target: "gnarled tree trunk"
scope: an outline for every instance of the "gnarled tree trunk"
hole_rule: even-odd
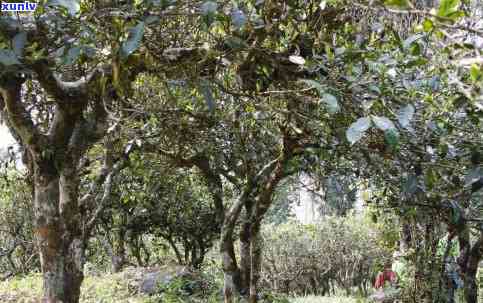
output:
[[[222,265],[224,277],[224,287],[223,291],[225,303],[233,303],[233,295],[238,293],[240,289],[240,273],[239,269],[237,265],[234,247],[233,235],[233,231],[235,226],[236,221],[232,223],[227,221],[228,224],[223,224],[221,234],[220,252],[222,259]]]
[[[251,273],[251,238],[250,234],[251,224],[250,218],[252,211],[252,201],[247,201],[245,208],[245,212],[243,216],[243,222],[240,231],[240,288],[241,286],[240,292],[243,294],[248,294],[250,285]]]
[[[234,252],[233,241],[224,241],[221,248],[223,269],[224,277],[224,289],[223,287],[224,301],[226,303],[233,303],[233,295],[238,293],[239,291],[240,276],[238,267],[236,263],[236,259],[234,254],[231,253]]]
[[[48,302],[78,303],[80,295],[80,287],[83,280],[83,271],[86,237],[90,230],[84,230],[78,202],[78,164],[88,147],[104,134],[106,114],[102,105],[96,104],[94,121],[88,124],[82,115],[89,99],[85,89],[87,82],[81,81],[68,85],[55,78],[44,62],[39,62],[34,68],[41,86],[54,98],[56,104],[53,108],[53,118],[50,123],[48,133],[44,133],[35,125],[22,100],[22,93],[23,78],[11,75],[0,82],[0,105],[5,105],[4,113],[20,144],[26,149],[30,163],[26,165],[33,170],[33,182],[35,233],[39,251],[43,276],[43,287],[44,299]]]
[[[245,204],[251,192],[251,186],[246,189],[239,199],[228,209],[225,215],[221,231],[221,235],[220,252],[222,260],[222,265],[224,276],[224,286],[223,291],[225,303],[233,303],[233,294],[238,294],[240,290],[240,271],[237,264],[234,246],[233,235],[236,224],[241,212],[242,208]]]
[[[34,200],[35,230],[39,248],[43,278],[44,299],[51,302],[75,303],[79,301],[81,284],[83,280],[83,271],[85,248],[82,238],[82,232],[80,228],[80,222],[77,210],[77,188],[76,179],[70,175],[58,174],[52,162],[46,160],[42,160],[35,164],[34,178],[35,192]]]
[[[468,260],[466,267],[466,271],[464,275],[464,293],[465,299],[467,303],[478,303],[478,284],[476,279],[479,263],[483,255],[483,235],[480,231],[480,236],[469,252]]]
[[[260,222],[256,222],[252,226],[250,231],[251,239],[251,247],[250,251],[251,255],[251,265],[250,288],[249,303],[256,303],[258,300],[258,285],[260,277],[261,272],[262,250],[262,239],[260,233]]]

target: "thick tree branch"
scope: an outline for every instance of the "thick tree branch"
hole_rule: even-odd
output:
[[[120,161],[114,165],[113,169],[108,173],[105,179],[104,186],[104,190],[102,196],[96,200],[97,204],[96,202],[97,207],[93,213],[91,217],[85,224],[83,233],[84,243],[90,235],[92,230],[96,223],[98,219],[106,207],[111,197],[113,182],[115,175],[121,171],[126,165],[125,161]]]
[[[35,62],[31,67],[37,75],[37,79],[45,91],[54,98],[58,104],[67,104],[86,103],[88,100],[88,92],[87,92],[89,84],[98,76],[103,74],[110,73],[110,67],[96,68],[87,75],[76,81],[71,82],[63,81],[48,67],[53,66],[48,60],[44,59]]]
[[[90,199],[96,201],[95,205],[97,205],[90,218],[85,222],[83,232],[83,242],[87,241],[95,225],[110,201],[115,176],[123,169],[129,165],[129,156],[133,149],[127,149],[127,150],[118,161],[114,163],[108,158],[113,155],[106,155],[106,164],[101,171],[90,191],[80,200],[80,204],[83,208]],[[103,185],[105,186],[101,197],[96,195],[95,194],[98,188]]]
[[[195,166],[200,170],[204,178],[208,188],[213,198],[218,217],[221,223],[224,219],[224,214],[225,210],[223,202],[223,184],[219,172],[211,166],[209,158],[203,153],[198,153],[191,157],[186,159],[173,153],[163,150],[157,146],[144,142],[142,146],[143,150],[158,153],[171,159],[176,166],[181,167],[190,168]]]
[[[104,161],[103,165],[100,170],[95,179],[90,185],[89,189],[83,197],[79,199],[79,205],[84,208],[88,206],[85,205],[92,203],[95,197],[101,186],[105,183],[106,179],[113,169],[115,164],[114,157],[114,147],[111,141],[106,140],[105,146],[104,157]],[[133,149],[127,148],[125,154],[131,153]],[[78,136],[82,136],[81,134]]]
[[[10,75],[9,79],[2,79],[0,86],[0,105],[4,106],[9,125],[15,130],[15,132],[21,140],[23,145],[24,145],[37,157],[46,145],[46,137],[42,135],[34,124],[29,114],[22,103],[21,96],[21,91],[23,79]]]
[[[77,155],[76,156],[78,160],[90,146],[100,140],[106,134],[108,126],[107,113],[99,100],[95,106],[94,112],[86,119],[82,116],[79,117],[68,143],[67,152]]]

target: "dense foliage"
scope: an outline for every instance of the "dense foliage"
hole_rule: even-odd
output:
[[[377,271],[381,265],[390,255],[389,251],[379,244],[382,234],[378,234],[377,229],[358,215],[344,218],[328,217],[319,223],[311,225],[303,225],[292,223],[276,226],[268,226],[264,231],[264,249],[263,280],[274,290],[289,294],[305,294],[309,293],[327,295],[338,289],[344,290],[348,295],[358,293],[367,295]]]
[[[22,176],[15,172],[2,172],[0,184],[1,191],[0,204],[0,277],[3,279],[20,274],[25,274],[39,269],[39,260],[34,241],[33,228],[33,214],[31,208],[30,190]]]

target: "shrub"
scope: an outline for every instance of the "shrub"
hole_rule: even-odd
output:
[[[360,293],[366,295],[375,274],[375,268],[380,259],[389,256],[389,252],[378,245],[378,232],[362,218],[351,216],[342,218],[328,217],[318,224],[312,225],[302,225],[294,222],[277,226],[267,226],[263,232],[264,241],[271,244],[264,247],[264,260],[262,274],[264,283],[275,291],[284,293],[307,294],[319,294],[323,295],[333,293],[336,287],[341,288],[349,295],[356,287]]]
[[[39,259],[35,247],[33,232],[33,218],[31,192],[24,177],[20,173],[9,170],[2,172],[0,180],[0,274],[0,279],[22,273],[26,273],[40,268]]]

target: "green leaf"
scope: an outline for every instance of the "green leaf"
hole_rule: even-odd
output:
[[[434,169],[428,168],[425,175],[425,184],[428,190],[432,190],[436,184],[438,179],[438,176]]]
[[[470,68],[470,76],[472,81],[475,82],[479,81],[482,77],[482,72],[480,68],[477,64],[472,64]]]
[[[81,48],[81,53],[88,57],[89,58],[94,58],[96,54],[97,50],[93,47],[85,45],[84,44]]]
[[[127,40],[123,43],[121,49],[121,53],[122,57],[126,58],[136,50],[138,49],[141,43],[144,33],[144,22],[139,22],[136,26],[128,29],[128,36]]]
[[[451,217],[452,221],[453,224],[457,224],[460,219],[462,215],[461,207],[455,201],[451,200],[450,202],[452,215]]]
[[[202,14],[204,23],[208,26],[210,26],[215,20],[215,16],[217,12],[218,6],[217,2],[211,1],[207,1],[202,4],[201,9]]]
[[[212,1],[207,1],[203,3],[201,7],[202,14],[205,16],[211,14],[216,13],[218,6],[218,5],[216,2]]]
[[[423,22],[422,27],[423,25],[423,30],[426,32],[430,32],[434,27],[433,21],[432,21],[429,19],[425,19]]]
[[[424,37],[424,34],[416,34],[409,37],[405,40],[403,41],[403,45],[402,45],[404,49],[408,49],[412,44],[423,37]]]
[[[448,15],[447,18],[449,18],[455,21],[459,19],[460,18],[465,16],[465,12],[460,10],[453,12]]]
[[[62,6],[66,8],[70,15],[74,16],[78,13],[80,9],[80,5],[79,0],[50,0],[48,3],[48,5],[58,5]]]
[[[14,51],[6,49],[0,49],[0,64],[7,66],[13,65],[20,64],[20,63],[17,58],[17,57],[14,52]]]
[[[325,92],[325,88],[318,82],[314,80],[308,79],[301,79],[297,81],[303,83],[304,83],[310,86],[311,87],[316,88],[319,93],[322,94]]]
[[[392,6],[401,8],[405,8],[409,7],[408,1],[406,0],[387,0],[383,3],[387,6]]]
[[[408,196],[410,196],[417,192],[418,186],[418,180],[416,176],[414,175],[410,175],[406,180],[403,185],[402,188],[403,193]]]
[[[321,98],[320,101],[326,104],[328,112],[331,114],[338,112],[340,108],[338,102],[337,98],[333,95],[329,93],[327,93],[325,87],[323,86],[318,82],[314,80],[308,79],[301,79],[297,81],[303,83],[304,83],[317,90]]]
[[[460,1],[458,0],[442,0],[439,7],[437,14],[440,17],[449,17],[449,15],[457,11],[460,4]]]
[[[395,129],[395,126],[393,122],[389,119],[387,117],[371,116],[372,120],[377,128],[384,131],[391,129]]]
[[[405,128],[409,125],[414,115],[415,111],[414,105],[408,104],[408,105],[400,109],[397,115],[397,117],[398,121],[401,126],[401,127]]]
[[[204,98],[210,112],[212,112],[214,111],[216,106],[215,102],[211,88],[208,83],[209,82],[205,82],[201,85],[200,86],[200,90]]]
[[[22,57],[24,47],[25,47],[27,40],[27,35],[25,32],[21,32],[16,35],[15,36],[12,41],[12,45],[13,51],[17,57]]]
[[[368,117],[362,117],[352,124],[350,126],[347,130],[346,133],[347,140],[352,144],[353,144],[360,140],[363,136],[366,130],[367,131],[371,126],[371,119]]]
[[[339,105],[336,97],[331,94],[325,93],[324,93],[321,98],[321,101],[325,103],[327,107],[327,111],[331,114],[337,113],[340,110]]]
[[[80,55],[81,51],[81,47],[76,46],[69,49],[64,59],[63,63],[66,65],[72,65],[76,62]]]
[[[409,68],[421,66],[426,65],[428,62],[428,60],[422,57],[419,57],[419,58],[406,62],[404,66],[407,68]]]
[[[370,85],[369,88],[370,91],[375,93],[379,95],[383,94],[382,93],[380,88],[376,85]]]
[[[394,151],[394,147],[395,149],[399,143],[399,135],[398,131],[394,128],[390,128],[386,130],[384,134],[386,144],[392,148]]]
[[[245,41],[235,36],[227,36],[224,42],[230,49],[238,50],[243,49],[248,47],[248,46]]]
[[[470,170],[465,177],[465,186],[469,186],[476,182],[482,177],[483,177],[483,168],[481,165]]]
[[[422,53],[422,49],[420,44],[418,43],[416,43],[412,45],[409,49],[410,54],[414,56],[420,56]]]
[[[335,59],[335,55],[330,44],[326,43],[325,44],[325,45],[324,49],[327,56],[327,59],[332,62]]]

